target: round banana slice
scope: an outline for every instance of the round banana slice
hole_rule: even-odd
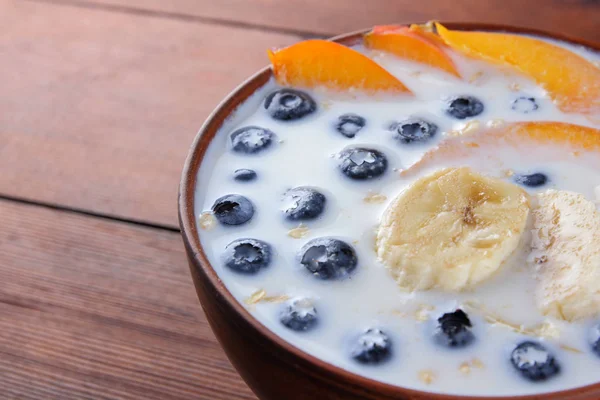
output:
[[[417,181],[393,201],[384,213],[377,234],[376,247],[378,258],[389,270],[401,288],[412,291],[438,288],[447,291],[458,291],[471,287],[488,278],[498,270],[504,261],[517,248],[526,225],[529,211],[528,195],[518,186],[478,174],[468,168],[449,168],[436,172]]]
[[[562,320],[572,321],[594,316],[600,312],[600,213],[594,204],[579,193],[564,191],[549,190],[536,196],[537,204],[533,209],[532,252],[529,260],[535,267],[539,281],[536,294],[538,305],[544,315],[549,315]]]

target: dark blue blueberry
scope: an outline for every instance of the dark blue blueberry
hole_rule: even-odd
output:
[[[535,173],[527,175],[515,175],[514,179],[516,183],[529,187],[538,187],[542,186],[546,184],[548,180],[548,178],[545,174],[541,173]]]
[[[539,343],[531,341],[526,341],[519,344],[511,353],[510,360],[514,368],[525,378],[532,381],[542,381],[557,375],[560,371],[560,366],[554,357],[544,346]]]
[[[526,114],[534,111],[538,109],[539,107],[534,97],[523,97],[518,98],[513,101],[512,106],[512,110]]]
[[[434,124],[421,119],[412,118],[402,122],[393,124],[391,128],[395,131],[394,138],[403,144],[416,143],[423,143],[428,141],[436,135],[438,129],[437,125]]]
[[[435,341],[442,346],[455,348],[464,347],[470,344],[475,338],[471,330],[472,325],[470,320],[465,312],[459,309],[455,310],[457,311],[443,314],[438,320],[438,325],[435,330],[434,337]]]
[[[330,238],[318,238],[310,241],[304,245],[300,251],[299,256],[301,264],[305,266],[308,271],[318,278],[326,280],[333,279],[337,279],[345,277],[357,267],[357,258],[354,249],[349,245],[341,240]]]
[[[339,167],[343,173],[351,179],[360,180],[365,180],[375,178],[383,174],[386,170],[388,165],[386,156],[381,152],[377,150],[364,148],[351,148],[342,151],[339,155],[340,162]]]
[[[451,116],[457,119],[463,119],[476,116],[482,113],[484,109],[483,103],[478,99],[474,97],[470,96],[461,96],[451,99],[447,106],[446,113]]]
[[[355,114],[344,114],[339,117],[336,126],[336,130],[344,136],[348,138],[354,138],[359,131],[366,125],[366,120],[362,117]]]
[[[296,120],[306,116],[316,111],[316,102],[306,93],[301,91],[290,89],[281,89],[271,93],[265,98],[264,107],[272,118],[278,120],[287,121]]]
[[[389,359],[391,355],[391,351],[392,343],[388,336],[380,330],[375,328],[370,328],[363,333],[358,339],[352,350],[351,356],[360,363],[369,364],[379,364]]]
[[[224,254],[225,265],[229,268],[237,272],[249,274],[255,274],[262,268],[266,267],[270,264],[272,251],[270,245],[260,240],[254,239],[246,238],[235,240],[226,246]]]
[[[234,171],[234,175],[233,176],[235,181],[243,181],[241,182],[251,181],[257,178],[257,174],[254,170],[250,169],[238,169]]]
[[[310,330],[315,327],[318,321],[317,311],[310,299],[304,298],[298,298],[292,300],[286,304],[280,315],[280,320],[283,325],[292,330],[301,332]]]
[[[230,137],[232,145],[232,149],[236,152],[250,154],[258,152],[268,148],[271,144],[275,135],[270,130],[255,126],[248,126],[235,130]]]
[[[592,328],[590,336],[590,341],[593,352],[598,356],[600,356],[600,324],[597,324]]]
[[[309,187],[296,187],[286,192],[283,200],[285,204],[284,212],[288,220],[307,220],[316,218],[322,213],[325,207],[326,197],[318,191]]]
[[[236,194],[230,194],[219,198],[215,202],[212,207],[212,211],[219,222],[226,225],[239,225],[243,224],[251,219],[254,213],[254,206],[247,198]]]

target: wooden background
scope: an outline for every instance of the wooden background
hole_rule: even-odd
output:
[[[264,50],[310,37],[326,36],[379,24],[433,19],[509,23],[555,30],[599,41],[600,2],[596,0],[502,0],[494,1],[472,0],[168,0],[0,0],[0,399],[182,399],[231,400],[255,398],[230,365],[213,336],[195,296],[176,222],[176,192],[183,161],[197,129],[214,106],[238,83],[268,62]]]

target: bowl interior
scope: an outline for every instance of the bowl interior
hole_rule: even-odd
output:
[[[390,396],[413,396],[417,398],[427,398],[436,400],[483,399],[490,397],[476,397],[454,396],[417,391],[383,383],[360,376],[325,362],[302,351],[280,338],[255,319],[233,296],[221,281],[209,261],[201,245],[198,233],[197,219],[194,212],[194,197],[197,175],[206,151],[225,120],[242,103],[257,90],[266,84],[272,76],[270,68],[266,67],[251,77],[232,91],[230,95],[221,102],[207,119],[194,140],[184,166],[179,193],[179,219],[184,242],[189,254],[193,255],[192,264],[236,313],[243,317],[253,329],[266,339],[272,342],[291,357],[304,362],[311,366],[315,374],[325,374],[336,377],[339,382],[352,382],[353,384],[373,388],[377,391]],[[600,44],[573,38],[557,33],[551,33],[539,30],[503,25],[468,23],[444,23],[449,29],[511,32],[522,34],[529,34],[567,42],[600,52]],[[501,399],[515,399],[526,400],[543,399],[552,400],[578,398],[582,395],[600,393],[600,383],[592,385],[560,392],[549,393],[541,395],[532,395],[504,397],[495,397]],[[334,37],[331,40],[350,46],[358,43],[367,29]]]

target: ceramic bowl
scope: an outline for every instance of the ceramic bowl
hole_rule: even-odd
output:
[[[198,296],[211,327],[230,360],[245,381],[261,400],[373,400],[410,399],[459,400],[467,397],[436,394],[408,389],[379,382],[348,372],[301,351],[274,334],[253,317],[242,305],[238,303],[219,278],[209,261],[201,245],[198,234],[197,217],[194,213],[194,194],[197,175],[207,148],[224,121],[238,106],[272,77],[271,69],[267,66],[238,87],[218,106],[205,122],[194,141],[184,166],[179,195],[179,216],[181,230],[192,275]],[[453,23],[443,24],[451,29],[470,30],[501,31],[531,34],[566,41],[600,51],[600,45],[547,32],[501,25]],[[513,397],[495,397],[495,399],[544,400],[584,400],[600,399],[600,383],[561,392]],[[359,43],[366,30],[334,37],[334,41],[347,45]],[[473,400],[481,400],[485,397],[468,397]]]

